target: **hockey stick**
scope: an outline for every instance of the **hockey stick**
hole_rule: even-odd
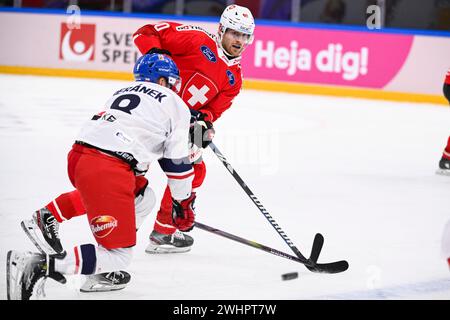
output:
[[[314,272],[331,273],[339,273],[345,271],[348,267],[348,263],[345,261],[340,261],[329,263],[322,264],[308,261],[304,261],[304,260],[300,258],[283,252],[253,241],[249,240],[243,238],[215,228],[206,225],[196,221],[195,223],[195,227],[203,230],[232,240],[269,253],[290,260],[303,264],[306,266],[311,268],[310,270]]]
[[[313,244],[310,257],[308,260],[293,243],[265,208],[238,174],[212,141],[209,145],[215,154],[245,192],[281,237],[307,268],[311,271],[316,272],[324,272],[320,269],[320,265],[317,262],[319,256],[322,248],[324,239],[321,234],[316,234]],[[346,265],[344,271],[348,268],[348,263],[344,261]]]

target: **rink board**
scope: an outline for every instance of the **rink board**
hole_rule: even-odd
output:
[[[449,66],[448,61],[450,54],[450,38],[448,33],[377,32],[359,28],[339,27],[341,28],[257,21],[254,43],[247,48],[242,61],[244,77],[244,88],[314,94],[322,94],[420,102],[447,103],[442,94],[443,79]],[[0,26],[4,31],[1,36],[2,47],[9,49],[0,51],[0,72],[7,73],[50,75],[118,79],[131,79],[131,71],[134,63],[140,54],[133,44],[132,34],[142,25],[170,20],[197,25],[212,33],[216,33],[217,21],[190,17],[158,16],[105,13],[83,11],[80,15],[53,10],[30,10],[0,9]]]

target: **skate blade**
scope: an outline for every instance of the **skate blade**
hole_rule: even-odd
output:
[[[127,285],[128,284],[114,285],[113,286],[107,285],[101,285],[95,284],[97,285],[89,286],[84,286],[80,288],[80,292],[86,293],[95,292],[104,292],[115,291],[124,289]]]
[[[19,266],[20,262],[20,256],[18,252],[14,251],[9,251],[7,254],[7,269],[6,273],[7,287],[7,300],[22,300],[21,289],[20,281],[23,273]]]
[[[7,300],[15,300],[17,299],[12,299],[13,295],[11,292],[11,259],[12,251],[8,251],[7,256],[6,269],[6,273],[7,291]]]
[[[7,286],[7,300],[22,300],[21,284],[21,280],[23,271],[20,266],[26,258],[26,256],[29,256],[33,253],[29,252],[22,254],[16,251],[8,251],[7,256],[6,274]]]
[[[157,245],[149,244],[145,250],[146,253],[153,254],[163,254],[178,253],[182,253],[187,252],[191,250],[191,247],[176,247],[169,245]]]
[[[93,277],[88,277],[87,279],[81,287],[80,292],[88,293],[91,292],[104,292],[115,291],[123,289],[127,286],[128,282],[120,284],[112,284],[111,282],[103,281],[99,281],[95,276]]]
[[[43,237],[42,233],[39,228],[35,221],[33,219],[31,220],[25,220],[21,222],[21,226],[24,231],[32,242],[41,253],[51,255],[58,255],[61,253],[56,252],[51,246],[50,247]]]

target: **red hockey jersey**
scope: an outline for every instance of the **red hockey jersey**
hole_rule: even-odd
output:
[[[446,84],[450,84],[450,68],[447,72],[445,82]]]
[[[169,22],[163,22],[153,25],[145,25],[135,32],[133,37],[136,45],[143,55],[154,47],[170,51],[173,59],[179,68],[182,84],[179,95],[187,104],[189,108],[202,111],[209,115],[212,121],[217,120],[225,110],[231,106],[233,99],[239,94],[242,84],[242,79],[240,62],[241,58],[228,59],[216,41],[216,36],[211,34],[199,27]]]

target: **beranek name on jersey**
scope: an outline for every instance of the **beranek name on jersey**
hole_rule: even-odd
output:
[[[145,85],[141,84],[138,84],[140,85],[124,88],[114,93],[114,96],[122,93],[129,92],[140,92],[148,95],[153,98],[157,100],[161,103],[163,98],[167,98],[167,95],[161,92],[154,89],[147,88]]]

